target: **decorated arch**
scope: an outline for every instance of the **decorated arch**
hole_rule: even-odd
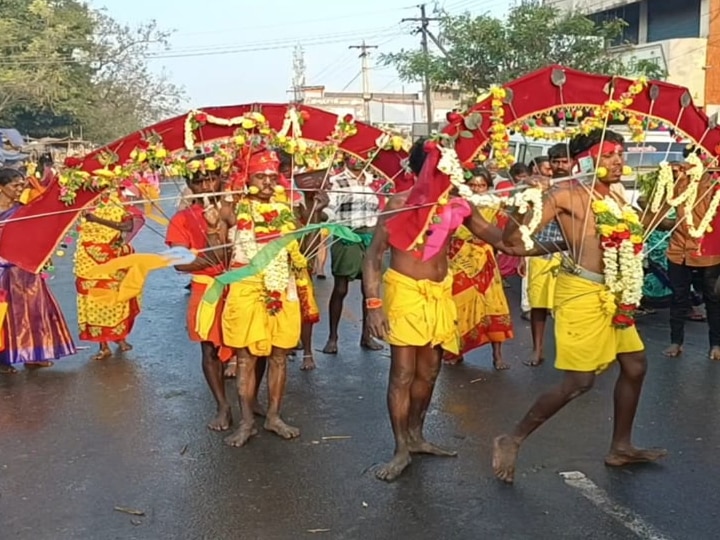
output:
[[[635,141],[642,142],[645,130],[663,126],[673,130],[677,140],[688,140],[705,153],[705,162],[716,162],[720,148],[720,130],[716,116],[709,117],[695,105],[688,89],[664,82],[591,74],[559,66],[549,66],[502,86],[494,88],[465,113],[450,113],[446,126],[436,142],[441,145],[451,141],[460,163],[468,165],[474,161],[484,161],[491,152],[501,167],[510,167],[509,137],[512,132],[520,133],[528,139],[551,139],[564,140],[580,132],[601,128],[611,128],[613,123],[626,123]],[[411,249],[420,243],[436,212],[436,207],[429,203],[446,198],[453,187],[449,173],[421,179],[408,197],[408,204],[419,208],[393,218],[393,245],[400,249]]]
[[[274,142],[298,157],[316,151],[316,160],[321,159],[322,148],[340,151],[370,162],[373,170],[391,182],[403,173],[403,160],[407,158],[408,143],[400,136],[392,135],[365,123],[357,122],[349,115],[341,116],[319,109],[302,105],[254,103],[244,105],[213,107],[193,111],[158,123],[126,136],[83,157],[70,160],[67,170],[54,179],[41,196],[17,212],[11,221],[3,225],[0,234],[0,257],[30,272],[39,272],[66,236],[82,210],[95,204],[103,189],[119,179],[133,182],[150,167],[172,162],[174,155],[215,147],[257,133],[272,132]],[[30,247],[27,240],[30,236],[33,240]]]

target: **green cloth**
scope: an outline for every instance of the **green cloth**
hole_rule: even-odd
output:
[[[373,233],[373,229],[364,227],[362,228],[354,229],[353,233],[360,237],[360,242],[353,242],[346,239],[333,238],[330,249],[331,259],[331,271],[333,276],[338,277],[345,277],[351,280],[361,279],[362,273],[362,267],[366,251],[372,239]]]

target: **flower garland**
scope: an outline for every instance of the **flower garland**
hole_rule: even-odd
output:
[[[449,177],[450,183],[457,189],[458,195],[474,206],[491,208],[516,207],[521,215],[526,214],[532,207],[532,216],[528,224],[524,224],[519,227],[524,246],[528,250],[532,249],[535,244],[532,236],[540,225],[542,218],[543,194],[539,188],[528,188],[509,197],[502,197],[492,194],[475,194],[465,182],[465,171],[454,149],[438,145],[441,155],[437,168]]]
[[[705,166],[702,159],[693,151],[685,160],[691,167],[688,171],[689,184],[680,195],[674,196],[674,180],[671,166],[666,162],[661,163],[658,173],[654,196],[651,202],[650,210],[654,213],[659,212],[663,202],[674,209],[684,203],[683,208],[689,236],[698,240],[711,230],[711,224],[715,217],[720,206],[720,191],[715,190],[708,209],[697,227],[695,226],[694,213],[701,181],[705,171]]]
[[[616,298],[617,305],[613,320],[614,327],[626,328],[635,325],[636,311],[641,301],[644,278],[643,263],[643,240],[644,230],[637,214],[630,205],[625,205],[621,208],[615,199],[608,197],[594,201],[591,206],[595,219],[596,228],[603,250],[603,258],[605,285]]]
[[[295,216],[287,205],[274,202],[265,203],[244,199],[237,206],[237,222],[236,243],[243,252],[250,262],[261,249],[262,240],[269,241],[296,229]],[[264,269],[262,274],[265,291],[265,300],[266,308],[271,315],[277,314],[282,308],[282,292],[287,290],[291,277],[291,268],[297,270],[307,268],[307,261],[301,252],[298,240],[293,240],[287,247],[282,249]]]
[[[627,110],[634,102],[635,98],[648,87],[647,77],[640,77],[629,85],[628,89],[617,99],[608,99],[603,105],[596,107],[566,107],[544,111],[527,120],[513,122],[510,126],[505,126],[504,100],[508,94],[503,87],[493,87],[488,96],[484,96],[482,100],[491,97],[492,122],[490,129],[490,141],[494,156],[498,161],[499,166],[509,167],[514,160],[509,148],[509,130],[520,133],[526,138],[536,140],[540,139],[558,141],[564,141],[579,134],[586,134],[598,128],[605,129],[606,119],[613,119],[621,122],[626,120],[631,133],[632,142],[641,142],[645,140],[645,123],[634,114],[627,114]],[[568,117],[580,122],[578,127],[565,125]],[[555,117],[551,114],[554,110],[562,126],[556,127]],[[553,128],[552,132],[545,129],[540,125]],[[648,121],[648,127],[653,128],[653,123]]]
[[[504,122],[505,113],[503,100],[507,97],[507,93],[504,88],[495,86],[491,90],[491,94],[492,98],[491,102],[492,114],[491,118],[492,122],[490,129],[490,138],[493,155],[500,169],[508,169],[514,164],[515,160],[514,155],[510,152],[509,135]]]

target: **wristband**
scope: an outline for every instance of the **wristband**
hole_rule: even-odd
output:
[[[382,299],[378,298],[367,298],[365,301],[366,308],[369,309],[377,309],[382,307],[383,303]]]

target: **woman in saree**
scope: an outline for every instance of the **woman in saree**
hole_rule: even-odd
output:
[[[133,250],[129,242],[139,230],[144,222],[140,213],[134,208],[124,205],[123,199],[118,191],[112,191],[103,195],[97,207],[85,213],[83,221],[80,226],[75,259],[75,267],[79,332],[81,340],[98,343],[99,351],[92,359],[103,360],[113,356],[109,344],[116,343],[120,352],[130,351],[132,347],[127,341],[127,336],[131,333],[135,319],[140,311],[139,298],[134,298],[128,301],[114,304],[107,304],[93,297],[91,289],[101,289],[117,291],[127,270],[122,270],[112,275],[91,275],[90,271],[96,267],[116,258],[131,254]]]
[[[465,354],[488,343],[492,344],[493,364],[496,370],[504,370],[509,368],[502,358],[502,343],[513,337],[512,322],[498,263],[492,246],[473,236],[466,227],[461,226],[453,236],[449,247],[450,269],[453,274],[453,297],[458,311],[458,329],[461,336],[460,355],[445,354],[445,363],[454,364],[462,362]],[[475,193],[485,193],[491,185],[491,175],[487,169],[479,168],[473,172],[473,179],[467,183]],[[496,220],[496,210],[483,211],[485,219],[492,223]]]
[[[66,322],[56,300],[41,275],[35,274],[22,269],[3,259],[0,259],[0,290],[1,294],[0,319],[0,373],[8,374],[17,372],[13,365],[21,363],[30,368],[49,367],[53,365],[52,360],[75,354],[76,348]],[[26,186],[26,180],[18,170],[3,167],[0,171],[0,238],[3,233],[3,222],[10,219],[21,206],[18,201]]]

